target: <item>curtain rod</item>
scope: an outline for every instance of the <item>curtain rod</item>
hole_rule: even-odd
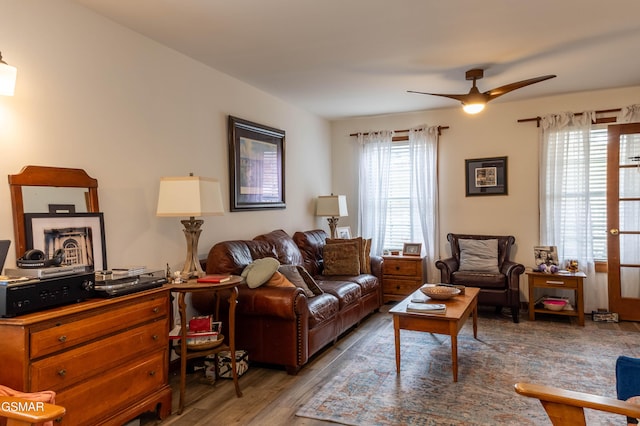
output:
[[[537,121],[537,127],[540,127],[540,120],[543,119],[539,116],[532,118],[518,119],[517,122],[519,123]],[[595,111],[596,114],[599,114],[615,112],[619,112],[623,109],[619,108],[614,109],[600,110]],[[616,117],[611,118],[605,118],[597,120],[597,123],[614,122]],[[581,112],[579,113],[575,113],[576,116],[580,116],[584,114]]]
[[[438,135],[441,135],[441,130],[444,130],[449,129],[449,126],[438,126]],[[405,133],[409,132],[410,129],[405,129],[401,130],[394,130],[394,133]],[[359,133],[353,133],[348,136],[358,136]],[[361,134],[365,135],[369,135],[370,133],[368,132],[366,132]]]

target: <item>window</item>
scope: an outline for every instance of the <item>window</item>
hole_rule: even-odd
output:
[[[389,171],[389,188],[387,200],[387,225],[385,230],[383,246],[385,250],[402,250],[404,242],[422,242],[422,230],[417,210],[417,201],[411,197],[412,190],[411,161],[408,142],[393,142],[391,149],[391,157]]]

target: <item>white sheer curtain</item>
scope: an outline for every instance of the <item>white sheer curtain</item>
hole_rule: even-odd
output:
[[[411,157],[412,197],[416,200],[419,219],[423,237],[423,245],[427,259],[427,282],[438,282],[440,275],[438,270],[435,266],[435,260],[439,259],[439,243],[438,191],[437,170],[437,159],[439,130],[437,126],[423,127],[409,129],[409,149]]]
[[[577,259],[581,270],[587,275],[585,282],[585,312],[600,308],[603,301],[608,301],[607,288],[596,281],[592,239],[592,227],[590,211],[590,193],[589,180],[590,158],[590,133],[595,113],[591,111],[580,114],[567,113],[553,114],[543,117],[541,121],[542,129],[540,168],[540,244],[557,246],[561,268],[567,259]]]
[[[365,134],[358,134],[357,139],[361,148],[359,174],[359,209],[361,233],[363,237],[372,239],[371,254],[378,255],[383,254],[384,236],[387,218],[387,202],[389,190],[389,172],[391,157],[391,150],[393,131],[382,131]]]
[[[617,120],[618,123],[623,123],[640,122],[640,104],[636,104],[623,107],[618,115]]]

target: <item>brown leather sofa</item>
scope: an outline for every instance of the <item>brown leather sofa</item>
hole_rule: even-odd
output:
[[[519,277],[525,270],[524,265],[509,261],[510,250],[515,241],[513,236],[470,235],[466,234],[456,234],[448,233],[447,238],[450,244],[452,257],[447,259],[436,261],[436,266],[441,272],[441,282],[481,288],[478,297],[478,305],[496,306],[496,311],[500,311],[504,307],[510,307],[513,321],[518,324],[519,320],[520,297],[519,290]],[[459,270],[460,266],[460,243],[461,239],[480,240],[496,239],[498,243],[497,263],[499,271],[495,273],[480,271]]]
[[[289,374],[295,374],[315,354],[380,307],[382,299],[381,286],[382,258],[371,256],[372,273],[353,276],[323,276],[323,249],[328,235],[322,229],[296,233],[291,237],[281,229],[248,240],[225,241],[215,244],[210,250],[206,265],[206,273],[228,273],[240,275],[245,267],[256,259],[272,257],[287,265],[303,265],[324,292],[309,298],[301,288],[261,286],[253,290],[244,285],[240,286],[236,311],[236,348],[248,351],[251,362],[284,366]],[[200,314],[213,313],[214,297],[208,294],[198,293],[193,295],[192,304]]]

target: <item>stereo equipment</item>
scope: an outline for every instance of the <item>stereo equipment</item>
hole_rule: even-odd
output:
[[[13,278],[6,278],[0,279],[0,317],[11,317],[41,310],[56,306],[79,302],[94,296],[95,274],[91,273],[75,274],[45,279]]]
[[[109,275],[104,273],[111,271],[98,271],[96,274],[95,295],[97,297],[108,298],[120,296],[158,287],[160,287],[167,282],[164,271],[156,271],[128,277],[113,279],[103,278]]]
[[[52,258],[47,260],[43,251],[35,249],[30,249],[22,257],[16,260],[17,268],[45,268],[55,266],[60,266],[63,262],[65,258],[65,253],[63,249],[56,250]]]

